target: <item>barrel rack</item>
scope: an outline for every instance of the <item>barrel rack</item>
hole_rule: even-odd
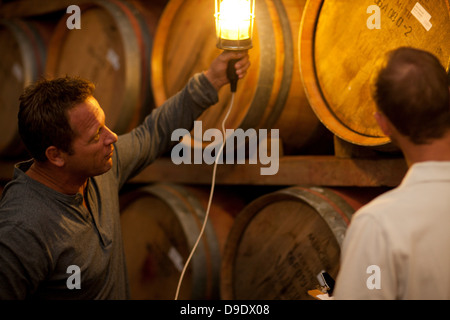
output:
[[[335,149],[334,154],[324,155],[285,155],[280,157],[278,174],[265,176],[260,174],[261,164],[222,164],[218,166],[216,183],[220,185],[270,185],[275,186],[308,185],[355,187],[377,187],[381,186],[392,187],[397,186],[401,181],[407,169],[406,163],[401,155],[393,156],[381,154],[373,156],[370,150],[355,146],[349,146],[335,137],[334,145]],[[175,165],[168,156],[157,160],[137,176],[130,180],[130,183],[168,182],[190,184],[202,184],[207,185],[211,183],[213,166],[205,164],[188,164]],[[72,2],[68,0],[56,1],[40,1],[39,6],[31,5],[33,1],[27,0],[0,2],[0,17],[7,18],[18,16],[24,17],[44,14],[64,9]],[[0,159],[0,182],[3,184],[11,179],[13,174],[13,164],[18,161]],[[78,5],[86,0],[77,0]],[[359,150],[363,150],[362,155]]]
[[[381,186],[394,187],[400,183],[407,169],[404,159],[400,158],[366,158],[341,158],[331,155],[323,156],[285,156],[280,158],[278,174],[265,176],[260,174],[261,164],[219,164],[217,171],[216,183],[224,185],[269,185],[278,186],[301,185],[337,186],[346,187],[377,187]],[[157,160],[138,175],[130,180],[131,183],[169,182],[187,184],[211,184],[213,166],[205,164],[187,164],[175,165],[168,156]],[[12,178],[13,170],[13,162],[0,161],[0,181],[7,181]]]
[[[315,275],[326,266],[327,271],[335,278],[338,267],[337,259],[344,229],[342,225],[349,223],[351,213],[378,195],[400,184],[407,170],[407,164],[401,153],[389,144],[377,147],[360,146],[334,136],[330,130],[323,130],[326,134],[308,144],[310,151],[290,148],[303,134],[296,131],[291,135],[279,135],[278,163],[253,164],[247,159],[244,164],[218,164],[215,180],[217,186],[206,233],[194,259],[198,259],[191,277],[192,291],[189,285],[184,287],[186,297],[192,299],[240,299],[241,296],[232,294],[235,282],[243,289],[239,294],[243,297],[253,291],[257,294],[249,299],[308,299],[305,289],[314,288],[316,281]],[[213,176],[214,164],[174,164],[170,153],[166,153],[125,184],[120,193],[121,224],[129,274],[131,299],[172,299],[172,281],[180,276],[172,252],[187,259],[187,250],[196,238],[207,207]],[[63,13],[68,6],[74,3],[81,4],[90,0],[40,0],[37,7],[34,0],[0,0],[0,18],[30,17],[49,14],[51,19],[54,12]],[[5,184],[13,178],[14,165],[28,157],[13,157],[8,153],[9,158],[0,158],[0,195]],[[275,165],[278,169],[274,175],[262,175],[260,169]],[[266,291],[258,288],[263,282],[256,282],[258,289],[252,288],[254,278],[264,279]],[[235,266],[250,266],[241,273],[241,278],[235,277]],[[291,0],[291,14],[302,1]],[[263,270],[267,277],[254,276],[256,269]],[[132,0],[158,3],[166,0]],[[295,114],[287,113],[287,120],[295,119]],[[242,278],[252,283],[247,285],[239,283]],[[218,237],[209,237],[208,232],[212,232]],[[180,5],[186,0],[175,0]],[[259,268],[263,263],[268,269]],[[240,256],[240,247],[245,254]],[[277,128],[278,124],[267,126]],[[259,246],[263,242],[270,245]]]

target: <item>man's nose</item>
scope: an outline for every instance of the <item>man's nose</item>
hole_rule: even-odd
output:
[[[116,142],[117,142],[118,138],[117,134],[116,134],[111,130],[107,127],[105,126],[106,131],[107,129],[107,134],[108,134],[106,139],[105,140],[105,144],[112,144]]]

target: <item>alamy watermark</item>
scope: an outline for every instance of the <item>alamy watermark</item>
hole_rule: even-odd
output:
[[[380,7],[377,5],[371,5],[366,9],[367,14],[371,14],[371,15],[367,20],[366,24],[368,29],[381,29],[381,20]]]
[[[79,266],[75,265],[71,265],[67,268],[66,273],[71,274],[68,278],[66,282],[66,284],[67,288],[71,290],[76,289],[81,289],[81,271]]]
[[[370,275],[366,281],[366,285],[369,290],[380,289],[381,289],[381,270],[379,266],[377,265],[371,265],[367,267],[366,272],[366,273]]]
[[[202,121],[194,121],[193,138],[187,129],[176,129],[171,136],[171,141],[181,141],[171,150],[171,158],[173,163],[177,165],[182,164],[214,164],[215,160],[219,164],[244,164],[248,161],[249,164],[260,164],[266,166],[260,168],[260,175],[275,175],[279,169],[279,129],[270,129],[270,136],[267,129],[261,129],[257,130],[251,128],[244,131],[243,129],[226,129],[225,138],[221,130],[214,128],[207,129],[203,134]],[[222,146],[224,141],[226,141],[223,152],[221,152]],[[209,144],[203,148],[205,142]]]
[[[66,13],[71,14],[66,21],[66,24],[67,28],[71,30],[76,29],[81,29],[81,11],[79,6],[75,5],[71,5],[67,7]]]

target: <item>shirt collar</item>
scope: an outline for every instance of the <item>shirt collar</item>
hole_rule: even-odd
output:
[[[14,170],[14,179],[21,180],[30,185],[35,189],[42,193],[43,192],[50,196],[55,197],[64,202],[77,206],[81,206],[83,203],[83,196],[80,192],[73,195],[64,194],[50,188],[31,178],[25,173],[31,166],[34,162],[33,158],[31,160],[27,160],[16,164]]]
[[[418,183],[428,182],[443,181],[450,181],[450,161],[427,161],[413,164],[409,169],[404,178],[401,185],[408,185]]]

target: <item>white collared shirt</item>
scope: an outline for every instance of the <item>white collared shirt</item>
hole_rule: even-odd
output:
[[[450,299],[450,162],[429,161],[414,164],[408,171],[401,184],[396,188],[380,196],[359,210],[353,217],[343,243],[340,271],[337,278],[334,294],[336,299]]]

